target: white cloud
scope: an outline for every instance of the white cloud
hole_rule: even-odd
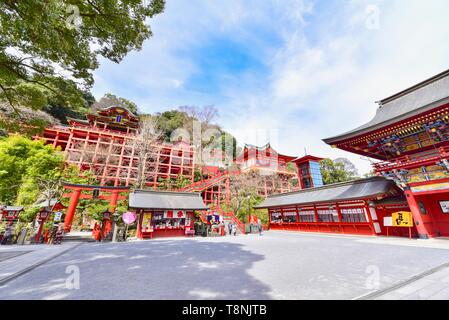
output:
[[[449,2],[445,0],[422,1],[418,0],[323,2],[284,0],[259,1],[255,0],[196,1],[168,0],[165,12],[151,21],[154,37],[147,42],[141,52],[131,53],[120,66],[105,61],[96,74],[95,96],[99,97],[108,90],[136,101],[144,111],[152,112],[186,104],[206,105],[213,104],[220,108],[222,125],[239,138],[248,140],[248,130],[269,129],[279,132],[279,140],[272,143],[281,152],[294,155],[302,155],[305,146],[309,153],[335,158],[345,156],[355,163],[361,173],[370,170],[369,162],[355,155],[331,148],[320,140],[352,129],[370,120],[377,109],[374,102],[448,68],[449,40]],[[262,62],[269,71],[262,74],[251,69],[236,74],[230,73],[216,75],[222,82],[214,92],[200,92],[188,89],[190,78],[202,69],[202,61],[189,56],[189,50],[221,37],[229,38],[238,43],[246,44],[248,52]],[[375,5],[379,8],[379,29],[367,28],[367,20],[373,12],[366,7]],[[240,141],[261,144],[267,141]]]

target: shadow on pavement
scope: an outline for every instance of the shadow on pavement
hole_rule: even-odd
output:
[[[169,239],[115,244],[85,244],[26,274],[12,281],[0,289],[0,299],[270,299],[268,286],[252,277],[250,269],[255,262],[263,260],[264,256],[243,250],[241,244],[189,240]],[[65,282],[73,273],[66,273],[68,265],[79,268],[79,289],[68,289]],[[72,284],[73,276],[68,281]]]

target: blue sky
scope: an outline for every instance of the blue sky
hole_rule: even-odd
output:
[[[318,1],[294,0],[167,0],[165,12],[150,21],[154,36],[145,43],[142,51],[130,53],[119,65],[104,60],[95,74],[94,94],[98,99],[107,91],[135,101],[143,112],[158,112],[184,105],[215,105],[221,114],[217,122],[237,137],[239,141],[262,145],[270,140],[277,151],[291,155],[303,155],[306,147],[308,153],[331,158],[346,157],[353,161],[362,173],[370,170],[369,160],[326,146],[320,139],[352,129],[370,120],[376,111],[376,101],[449,68],[449,0],[387,0],[383,1],[329,0]]]

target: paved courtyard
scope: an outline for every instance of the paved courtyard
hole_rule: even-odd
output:
[[[445,264],[449,263],[449,240],[418,240],[352,237],[281,232],[268,232],[261,236],[256,235],[216,238],[181,238],[110,244],[87,243],[74,247],[51,260],[12,280],[0,287],[0,299],[351,299],[364,297],[397,299],[420,298],[413,283],[420,283],[421,288],[426,288],[425,298],[449,299],[449,292],[442,284],[449,286],[449,269]],[[79,287],[74,285],[79,271]],[[28,252],[19,257],[27,257]],[[437,281],[429,282],[432,277]]]

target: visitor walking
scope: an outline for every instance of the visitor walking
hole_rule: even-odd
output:
[[[232,233],[235,237],[237,234],[237,230],[236,225],[232,224]]]
[[[230,222],[229,221],[228,226],[229,235],[232,235],[232,228],[233,224]]]
[[[259,218],[258,225],[259,234],[261,237],[262,233],[263,227],[260,219]]]
[[[54,241],[55,244],[61,244],[62,242],[63,237],[64,233],[64,224],[62,223],[60,223],[57,229]]]
[[[97,241],[100,242],[101,240],[101,230],[100,225],[96,222],[93,229],[92,234],[93,238]]]
[[[58,226],[55,222],[55,224],[53,224],[49,237],[47,244],[51,245],[54,244],[56,236],[56,234],[58,230]]]

